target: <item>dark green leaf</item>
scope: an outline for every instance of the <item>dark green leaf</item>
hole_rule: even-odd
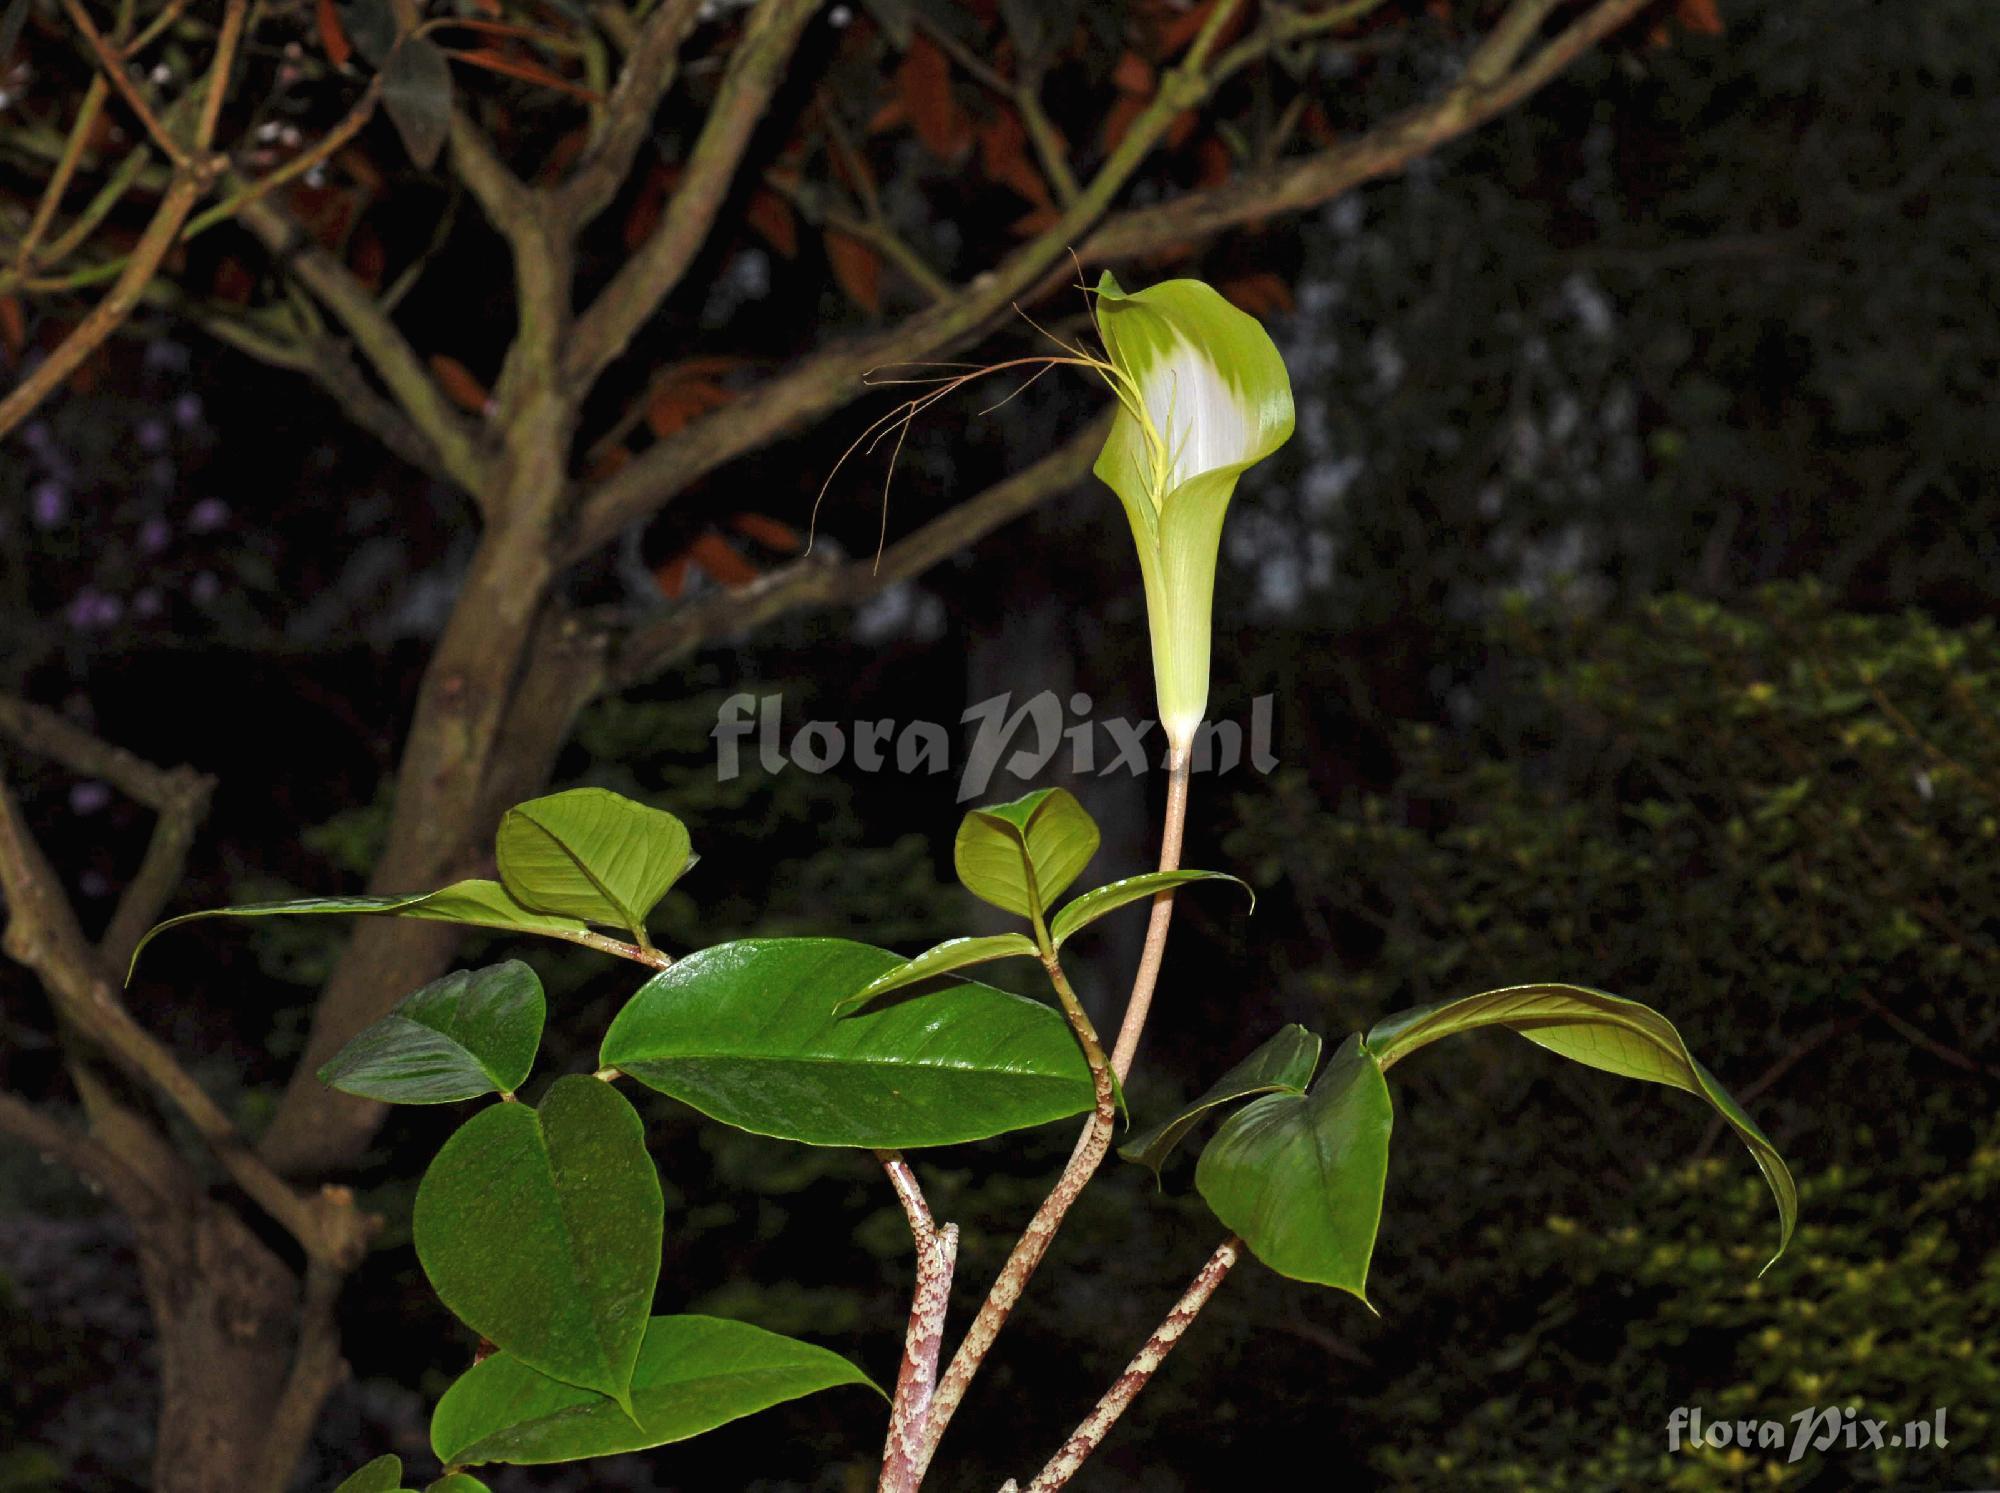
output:
[[[187,922],[218,917],[243,918],[300,915],[386,915],[569,938],[589,931],[579,920],[536,912],[520,905],[497,882],[467,879],[433,892],[402,895],[306,898],[199,911],[170,918],[149,929],[135,950],[127,973],[136,968],[139,954],[160,933]]]
[[[354,0],[340,7],[341,27],[363,58],[378,69],[386,63],[396,44],[399,34],[397,22],[389,0]]]
[[[9,0],[4,10],[0,12],[0,66],[10,62],[27,20],[30,7],[30,0]]]
[[[1376,1024],[1367,1038],[1384,1068],[1441,1037],[1486,1026],[1501,1026],[1574,1061],[1619,1075],[1680,1089],[1708,1102],[1750,1150],[1772,1191],[1781,1220],[1781,1242],[1765,1269],[1784,1253],[1796,1223],[1798,1191],[1785,1163],[1770,1140],[1717,1081],[1690,1053],[1673,1023],[1645,1004],[1585,987],[1552,983],[1504,988],[1397,1013]]]
[[[1038,951],[1033,941],[1024,935],[1012,933],[948,940],[885,973],[858,992],[843,999],[835,1008],[837,1012],[855,1008],[899,988],[959,969],[1010,957],[1036,957]]]
[[[1010,803],[972,810],[965,816],[955,841],[954,862],[960,881],[979,898],[1022,917],[1039,917],[1074,880],[1095,853],[1101,840],[1095,822],[1067,790],[1044,788]]]
[[[571,1075],[555,1081],[538,1108],[512,1103],[495,1104],[474,1116],[444,1144],[419,1185],[413,1220],[417,1254],[440,1299],[466,1324],[524,1363],[565,1382],[624,1400],[646,1325],[661,1257],[664,1201],[639,1117],[626,1100],[596,1078]]]
[[[1149,899],[1159,892],[1192,882],[1206,880],[1227,880],[1242,886],[1251,899],[1251,911],[1255,906],[1254,892],[1240,878],[1224,873],[1196,870],[1176,870],[1136,875],[1101,886],[1079,896],[1058,911],[1050,924],[1051,941],[1059,948],[1069,936],[1106,915],[1136,901]]]
[[[1241,1237],[1260,1261],[1287,1277],[1347,1290],[1365,1302],[1367,1273],[1379,1225],[1392,1120],[1388,1090],[1375,1057],[1357,1034],[1345,1041],[1307,1095],[1275,1094],[1256,1100],[1231,1117],[1204,1150],[1196,1170],[1197,1189],[1221,1221]]]
[[[452,81],[448,62],[442,50],[423,37],[405,36],[390,54],[380,73],[382,106],[396,128],[414,164],[427,171],[435,164],[449,135],[452,100]]]
[[[911,0],[861,0],[862,7],[873,17],[884,33],[898,50],[908,50],[914,36],[914,25]]]
[[[723,944],[694,954],[648,982],[613,1020],[599,1060],[726,1123],[749,1131],[826,1146],[910,1148],[970,1141],[1083,1113],[1094,1104],[1089,1070],[1062,1017],[1047,1007],[970,981],[840,1018],[833,1007],[903,961],[888,951],[840,939],[768,939]]]
[[[335,1493],[402,1493],[401,1484],[402,1463],[396,1455],[384,1455],[369,1462],[348,1477],[335,1489]]]
[[[646,916],[691,863],[688,831],[677,817],[600,788],[580,788],[533,800],[510,810],[500,824],[496,845],[500,876],[509,893],[523,905],[547,912],[627,928],[644,944]]]
[[[433,1482],[426,1488],[425,1493],[491,1493],[486,1484],[466,1473],[451,1473]]]
[[[476,970],[454,972],[420,989],[354,1038],[317,1074],[321,1082],[345,1092],[394,1103],[429,1104],[460,1101],[493,1092],[511,1093],[528,1077],[545,1021],[545,999],[539,979],[524,962],[510,961]]]
[[[1159,1125],[1135,1135],[1120,1151],[1120,1155],[1157,1173],[1180,1141],[1208,1112],[1221,1105],[1272,1091],[1303,1095],[1309,1085],[1321,1051],[1321,1038],[1295,1023],[1285,1027],[1233,1067],[1206,1092]]]
[[[607,1401],[538,1373],[507,1353],[498,1354],[473,1367],[446,1391],[433,1414],[431,1437],[435,1454],[446,1464],[510,1463],[540,1464],[647,1449],[682,1440],[786,1401],[845,1384],[874,1386],[858,1369],[830,1351],[741,1323],[700,1316],[662,1316],[651,1319],[632,1381],[632,1418]]]

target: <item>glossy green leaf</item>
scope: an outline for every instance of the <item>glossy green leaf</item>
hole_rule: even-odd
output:
[[[535,911],[517,903],[498,882],[468,879],[433,892],[399,895],[304,898],[198,911],[168,919],[152,927],[139,942],[128,968],[128,979],[146,945],[167,929],[194,921],[221,917],[240,918],[304,915],[392,916],[567,938],[589,931],[582,921]]]
[[[600,788],[579,788],[533,800],[511,809],[502,819],[495,844],[501,878],[509,893],[524,906],[589,922],[624,927],[645,944],[645,917],[690,864],[690,841],[686,828],[677,817]]]
[[[440,1299],[466,1324],[521,1361],[559,1380],[624,1400],[646,1326],[661,1257],[664,1201],[638,1114],[608,1083],[573,1074],[555,1081],[538,1107],[500,1102],[471,1117],[442,1147],[419,1185],[413,1220],[417,1254]]]
[[[859,991],[837,1002],[836,1012],[854,1009],[894,990],[956,970],[1011,957],[1037,957],[1038,951],[1033,941],[1023,934],[1008,934],[959,938],[947,941],[891,969]]]
[[[1094,1105],[1090,1072],[1062,1017],[1047,1006],[968,981],[840,1017],[834,1007],[904,961],[888,951],[841,939],[763,939],[721,944],[685,958],[644,985],[611,1023],[599,1060],[723,1122],[752,1132],[827,1146],[910,1148],[975,1140],[1083,1113]]]
[[[804,1395],[846,1385],[874,1386],[857,1368],[831,1351],[741,1323],[703,1316],[659,1316],[649,1323],[633,1380],[631,1418],[608,1401],[534,1371],[509,1354],[496,1354],[470,1369],[445,1392],[432,1417],[431,1438],[435,1454],[446,1464],[540,1464],[642,1450],[681,1440]]]
[[[334,1493],[402,1493],[402,1464],[398,1456],[384,1455],[370,1461],[339,1484]]]
[[[1099,848],[1100,836],[1095,822],[1067,789],[1042,789],[1007,804],[974,809],[962,821],[954,846],[954,863],[960,881],[978,897],[1009,912],[1028,918],[1040,917],[1075,879]]]
[[[1051,941],[1059,948],[1074,933],[1112,912],[1137,901],[1149,899],[1159,892],[1202,880],[1226,880],[1241,886],[1250,897],[1252,912],[1255,905],[1254,891],[1240,878],[1224,873],[1196,870],[1177,870],[1136,875],[1107,884],[1077,897],[1057,912],[1050,924]]]
[[[380,73],[382,105],[402,139],[414,164],[427,171],[435,164],[449,135],[452,103],[452,79],[445,53],[422,36],[404,36],[389,56]]]
[[[1177,278],[1128,294],[1107,271],[1099,280],[1095,305],[1098,331],[1118,376],[1112,381],[1121,406],[1093,471],[1117,494],[1133,532],[1144,581],[1161,719],[1170,742],[1185,749],[1206,713],[1212,602],[1223,518],[1241,472],[1278,449],[1294,430],[1294,409],[1289,379],[1280,354],[1264,327],[1203,282]]]
[[[469,1474],[460,1472],[448,1474],[428,1485],[424,1493],[491,1493],[486,1484]]]
[[[1219,1106],[1274,1091],[1298,1095],[1307,1092],[1323,1046],[1319,1036],[1296,1024],[1287,1025],[1223,1075],[1210,1089],[1160,1124],[1136,1134],[1120,1150],[1120,1155],[1157,1173],[1182,1139],[1209,1112]]]
[[[1780,1215],[1781,1238],[1766,1270],[1785,1252],[1797,1219],[1797,1189],[1786,1165],[1771,1141],[1710,1073],[1694,1059],[1671,1021],[1642,1003],[1579,985],[1539,984],[1503,988],[1394,1014],[1375,1025],[1367,1039],[1385,1068],[1442,1036],[1497,1025],[1574,1061],[1615,1074],[1680,1089],[1708,1102],[1748,1148],[1768,1183]]]
[[[536,973],[521,961],[508,961],[476,970],[454,972],[418,990],[381,1019],[363,1030],[317,1073],[321,1082],[341,1091],[393,1103],[430,1104],[460,1101],[493,1092],[511,1093],[528,1077],[545,1022],[546,999]]]
[[[1257,1259],[1287,1277],[1346,1290],[1366,1302],[1367,1274],[1379,1226],[1392,1122],[1391,1104],[1380,1066],[1358,1033],[1343,1043],[1306,1095],[1273,1094],[1254,1101],[1231,1117],[1204,1149],[1196,1170],[1196,1186],[1218,1218],[1243,1239]]]

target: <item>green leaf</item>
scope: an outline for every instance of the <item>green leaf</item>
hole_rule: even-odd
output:
[[[1001,959],[1020,956],[1035,957],[1039,953],[1032,940],[1018,933],[987,936],[965,937],[949,940],[891,969],[859,991],[842,999],[835,1007],[836,1014],[866,1004],[889,992],[951,971]]]
[[[1250,897],[1253,913],[1255,904],[1254,891],[1240,878],[1224,873],[1196,870],[1176,870],[1137,875],[1107,884],[1077,897],[1057,912],[1050,924],[1051,939],[1058,949],[1071,935],[1108,914],[1136,901],[1150,898],[1159,892],[1192,882],[1206,880],[1227,880],[1241,886]]]
[[[545,1020],[546,1003],[540,980],[526,964],[513,960],[475,970],[454,972],[420,989],[351,1040],[317,1075],[321,1082],[344,1092],[393,1103],[428,1104],[455,1102],[494,1092],[510,1093],[521,1085],[532,1068]]]
[[[190,922],[218,917],[241,918],[301,915],[393,916],[568,938],[589,932],[584,922],[534,911],[516,902],[498,882],[468,879],[433,892],[400,895],[307,898],[198,911],[169,918],[150,929],[139,942],[128,968],[128,979],[146,945],[165,930]]]
[[[1060,1015],[1048,1007],[970,981],[840,1018],[832,1008],[904,961],[888,951],[841,939],[754,939],[718,945],[683,959],[642,987],[610,1025],[599,1060],[738,1129],[819,1145],[902,1149],[975,1140],[1083,1113],[1095,1102],[1088,1067]]]
[[[390,54],[380,73],[382,106],[396,128],[414,164],[425,171],[434,166],[449,135],[452,100],[452,78],[444,52],[423,37],[406,35]]]
[[[1208,1112],[1224,1104],[1266,1093],[1279,1092],[1300,1095],[1306,1092],[1321,1053],[1321,1038],[1298,1024],[1287,1025],[1232,1068],[1207,1091],[1159,1125],[1134,1135],[1118,1154],[1153,1171],[1157,1180],[1162,1165],[1181,1140]]]
[[[491,1493],[486,1484],[468,1474],[460,1472],[448,1474],[428,1485],[424,1493]]]
[[[1385,1068],[1440,1037],[1488,1026],[1502,1026],[1538,1045],[1589,1067],[1686,1091],[1708,1102],[1746,1145],[1766,1179],[1780,1214],[1781,1234],[1778,1249],[1763,1268],[1767,1271],[1786,1250],[1796,1222],[1798,1201],[1795,1183],[1773,1143],[1709,1072],[1693,1058],[1672,1022],[1642,1003],[1579,985],[1539,984],[1504,988],[1397,1013],[1376,1024],[1367,1038]]]
[[[1144,581],[1161,720],[1170,742],[1185,750],[1206,712],[1214,583],[1223,519],[1241,473],[1279,448],[1292,435],[1295,408],[1283,359],[1263,326],[1201,281],[1172,279],[1128,295],[1107,271],[1099,280],[1095,306],[1098,331],[1117,374],[1112,382],[1120,407],[1093,471],[1117,494],[1132,529]]]
[[[1389,1094],[1376,1058],[1358,1034],[1349,1037],[1305,1096],[1280,1093],[1258,1099],[1230,1117],[1203,1152],[1196,1170],[1196,1187],[1219,1219],[1243,1239],[1259,1260],[1285,1276],[1349,1291],[1367,1304],[1366,1279],[1380,1220],[1392,1118]]]
[[[632,1413],[629,1419],[608,1401],[538,1373],[507,1353],[497,1354],[474,1366],[448,1389],[434,1411],[430,1434],[435,1454],[446,1464],[510,1463],[541,1464],[648,1449],[690,1437],[789,1400],[842,1385],[874,1386],[857,1368],[830,1351],[742,1323],[701,1316],[659,1316],[649,1323],[632,1384]]]
[[[339,1484],[334,1493],[402,1493],[402,1464],[398,1456],[385,1455],[370,1461]]]
[[[686,828],[677,817],[600,788],[580,788],[533,800],[509,810],[500,824],[496,844],[500,876],[510,894],[523,905],[545,912],[626,928],[646,946],[645,918],[690,864],[690,841]]]
[[[1075,879],[1100,846],[1099,828],[1070,792],[1062,789],[1042,789],[1009,803],[972,810],[963,819],[954,845],[954,863],[960,881],[979,898],[1010,912],[1035,920]]]
[[[664,1201],[638,1114],[609,1084],[575,1074],[556,1080],[538,1107],[498,1103],[473,1116],[442,1147],[419,1185],[413,1220],[417,1254],[439,1297],[461,1320],[505,1351],[542,1373],[625,1402],[646,1325],[661,1258]]]

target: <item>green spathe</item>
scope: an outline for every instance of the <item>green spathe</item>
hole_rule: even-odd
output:
[[[1148,609],[1161,722],[1175,752],[1186,752],[1207,708],[1213,590],[1223,518],[1240,474],[1281,447],[1294,430],[1294,410],[1288,375],[1275,345],[1260,323],[1199,280],[1170,280],[1128,295],[1106,271],[1097,288],[1096,317],[1121,405],[1094,472],[1112,488],[1124,508],[1138,548]]]

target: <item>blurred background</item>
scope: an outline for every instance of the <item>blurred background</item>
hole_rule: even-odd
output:
[[[1520,105],[1380,180],[1120,275],[1202,274],[1268,323],[1292,370],[1298,435],[1242,483],[1225,532],[1211,714],[1242,722],[1269,695],[1276,769],[1196,778],[1186,863],[1244,875],[1259,900],[1184,893],[1131,1107],[1142,1123],[1200,1089],[1287,1020],[1337,1038],[1398,1007],[1532,979],[1584,982],[1654,1004],[1772,1135],[1800,1180],[1803,1222],[1789,1255],[1760,1279],[1777,1227],[1756,1169],[1697,1103],[1568,1065],[1499,1033],[1433,1047],[1393,1075],[1398,1120],[1370,1315],[1353,1300],[1243,1266],[1076,1486],[1171,1493],[1273,1480],[1378,1489],[1953,1489],[2000,1484],[2000,495],[1999,10],[1981,0],[1727,0],[1657,8]],[[0,686],[156,763],[190,763],[218,783],[171,910],[359,888],[383,848],[400,745],[478,531],[466,496],[359,433],[333,400],[153,303],[8,438],[0,462]],[[662,946],[686,949],[752,933],[843,934],[909,951],[986,925],[950,873],[955,780],[856,769],[717,772],[716,712],[732,693],[781,696],[785,736],[809,720],[942,722],[997,694],[1088,693],[1098,716],[1150,714],[1146,630],[1131,542],[1110,493],[1086,478],[922,574],[843,605],[713,631],[662,673],[584,705],[552,781],[610,785],[684,817],[702,858],[659,917]],[[828,1344],[893,1377],[910,1271],[908,1233],[871,1160],[738,1135],[653,1095],[644,1106],[670,1209],[660,1310],[724,1314]],[[70,1174],[10,1139],[0,1147],[0,1490],[151,1487],[158,1352],[126,1222]],[[938,1487],[989,1487],[1040,1462],[1155,1323],[1216,1240],[1184,1156],[1163,1182],[1114,1161],[1078,1208],[945,1445]],[[340,1176],[386,1224],[338,1307],[349,1377],[326,1400],[294,1486],[320,1490],[382,1450],[422,1458],[427,1411],[473,1345],[427,1290],[408,1240],[421,1166],[462,1114],[399,1111]],[[895,267],[763,206],[764,226],[712,249],[647,338],[689,372],[646,408],[661,439],[808,348],[921,303]],[[575,568],[563,584],[579,611],[642,627],[786,574],[841,450],[894,399],[876,392],[727,466]],[[195,926],[149,952],[132,1008],[250,1135],[269,1122],[348,928],[308,920]],[[1102,410],[1101,389],[1060,369],[996,410],[997,385],[945,399],[912,428],[883,514],[887,450],[855,457],[825,490],[815,556],[854,556],[1045,454]],[[497,1493],[594,1488],[846,1490],[872,1486],[880,1424],[858,1398],[828,1394],[641,1458],[492,1476]],[[454,189],[391,182],[342,240],[420,266],[402,324],[459,371],[493,367],[512,323],[506,269]],[[6,776],[88,928],[102,927],[144,852],[151,818],[107,783],[7,746]],[[858,148],[903,236],[952,277],[978,270],[1024,208],[976,191],[979,159],[880,119]],[[1435,89],[1491,7],[1421,4],[1313,54],[1305,76],[1333,141]],[[1064,1127],[919,1158],[934,1209],[963,1227],[961,1323],[1068,1151]],[[1674,1408],[1762,1420],[1846,1405],[1897,1423],[1948,1408],[1948,1448],[1668,1452]],[[456,959],[528,958],[552,995],[545,1074],[583,1067],[634,978],[584,951],[467,937]],[[1073,774],[1060,758],[1032,784],[996,777],[989,799],[1062,781],[1106,827],[1096,881],[1151,867],[1163,776]],[[0,1085],[57,1115],[76,1114],[47,1000],[30,974],[0,964]],[[1057,121],[1088,155],[1135,21],[1084,6]],[[269,270],[233,228],[194,245],[175,277],[262,304]],[[1144,918],[1135,910],[1081,942],[1077,983],[1100,1014],[1115,1014]],[[1205,142],[1251,140],[1263,101],[1229,100],[1237,115],[1152,157],[1141,200],[1202,177]],[[889,51],[879,74],[922,131],[979,85],[954,63],[944,104]],[[8,190],[31,202],[33,87],[6,100]],[[841,37],[893,26],[846,11],[822,20],[813,67],[856,67]],[[1036,333],[1009,319],[971,357],[1032,353]],[[644,180],[613,207],[605,232],[644,235]],[[23,368],[57,303],[32,303],[9,354]],[[1069,336],[1083,304],[1061,290],[1035,316]]]

